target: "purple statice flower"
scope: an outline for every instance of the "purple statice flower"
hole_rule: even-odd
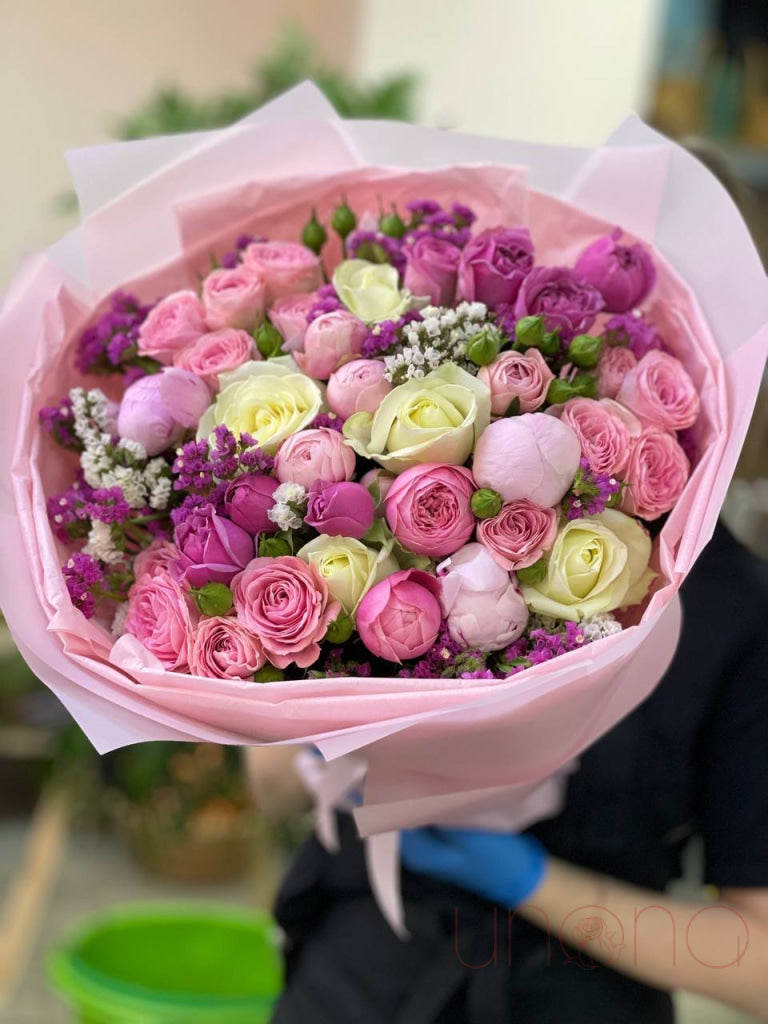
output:
[[[82,446],[74,433],[74,415],[72,402],[70,398],[66,397],[56,406],[43,407],[38,414],[40,424],[43,430],[51,434],[55,441],[64,448],[75,450],[81,450]]]
[[[274,458],[263,451],[252,436],[243,432],[240,436],[240,443],[241,449],[239,457],[239,463],[241,468],[252,471],[256,470],[265,474],[269,473],[273,470],[275,462]]]
[[[174,490],[178,490],[204,492],[213,485],[213,471],[210,460],[210,448],[206,440],[188,442],[182,446],[172,466],[172,471],[176,477],[173,484]]]
[[[372,665],[368,662],[360,662],[353,658],[347,657],[344,648],[333,648],[327,652],[320,666],[311,670],[307,673],[308,678],[345,677],[358,677],[365,678],[372,676]]]
[[[220,480],[231,479],[239,470],[238,447],[238,442],[234,434],[224,425],[220,424],[213,431],[213,446],[209,446],[211,470],[214,476]]]
[[[471,649],[465,649],[452,638],[444,621],[433,646],[419,659],[409,667],[398,672],[399,677],[417,679],[440,678],[495,678],[487,663],[489,656],[487,652]]]
[[[240,253],[236,251],[228,251],[222,256],[220,264],[221,268],[226,269],[233,269],[239,265],[241,258]]]
[[[125,497],[121,488],[117,487],[93,489],[90,495],[77,512],[79,517],[111,524],[124,522],[132,517],[134,513]]]
[[[406,204],[406,208],[412,215],[415,219],[422,218],[441,212],[442,208],[440,204],[434,200],[426,199],[411,200]]]
[[[626,345],[639,360],[651,350],[665,350],[663,340],[655,326],[646,320],[644,316],[633,313],[625,313],[612,316],[604,325],[602,336],[609,345]]]
[[[93,494],[93,490],[80,475],[67,490],[53,495],[47,499],[47,514],[54,534],[61,542],[68,543],[75,539],[87,536],[89,529],[89,525],[86,518],[80,513]]]
[[[374,325],[362,343],[361,354],[362,358],[373,358],[387,352],[400,343],[400,331],[406,324],[422,319],[420,313],[414,310],[406,313],[396,320],[386,320]]]
[[[426,215],[423,219],[422,224],[434,229],[451,228],[455,227],[453,215],[441,209],[434,213]]]
[[[170,518],[174,528],[179,527],[204,506],[213,506],[217,514],[222,514],[224,498],[228,483],[220,483],[206,494],[188,494],[180,505],[171,511]]]
[[[566,518],[571,521],[587,515],[593,516],[601,513],[607,507],[614,504],[622,488],[622,483],[615,477],[607,473],[593,473],[586,458],[581,458],[580,466],[570,490],[563,500]]]
[[[518,318],[515,312],[515,303],[499,303],[494,310],[497,325],[503,333],[507,335],[510,339],[515,339],[515,330]]]
[[[333,284],[327,284],[320,287],[315,294],[316,300],[306,315],[306,322],[310,323],[319,316],[329,312],[333,312],[344,308],[342,303],[338,297]]]
[[[252,436],[246,433],[241,434],[239,439],[224,425],[218,425],[213,432],[213,445],[209,440],[189,441],[178,451],[171,470],[176,478],[173,485],[174,490],[191,492],[200,495],[206,495],[215,485],[231,481],[243,470],[269,472],[274,468],[274,460],[260,449]]]
[[[109,308],[80,337],[77,344],[75,361],[78,369],[83,373],[106,373],[121,370],[126,362],[136,357],[140,326],[153,307],[141,303],[137,297],[119,290],[112,296]]]
[[[66,586],[73,604],[77,608],[82,611],[86,618],[90,618],[94,616],[96,598],[93,591],[101,584],[104,578],[104,574],[97,560],[89,555],[80,552],[72,555],[62,568]]]
[[[387,235],[377,230],[367,230],[357,229],[348,236],[346,244],[346,250],[349,258],[366,259],[376,263],[390,263],[400,274],[405,269],[406,258],[402,248],[401,240]]]
[[[235,244],[236,248],[225,253],[222,257],[220,263],[220,267],[224,269],[233,269],[240,264],[242,257],[242,252],[247,246],[256,241],[265,241],[266,239],[248,234],[242,234],[237,239]]]
[[[459,228],[466,227],[470,227],[476,221],[477,216],[473,210],[464,204],[454,201],[451,205],[451,213],[453,217],[454,224]]]
[[[342,432],[344,423],[344,419],[332,412],[330,413],[322,413],[315,417],[310,426],[312,428],[329,428],[337,431]]]

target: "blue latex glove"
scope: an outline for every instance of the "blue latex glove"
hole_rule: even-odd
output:
[[[531,836],[487,831],[443,828],[423,828],[403,831],[401,835],[401,856],[403,864],[412,871],[430,876],[465,889],[501,906],[512,908],[526,901],[540,885],[546,870],[547,853],[538,841]]]

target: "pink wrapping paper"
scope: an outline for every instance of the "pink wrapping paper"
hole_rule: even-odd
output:
[[[329,762],[350,755],[367,763],[365,802],[355,813],[362,835],[435,821],[521,824],[555,811],[562,786],[546,783],[642,700],[661,678],[674,652],[679,625],[678,587],[712,533],[750,418],[768,345],[768,287],[746,228],[727,194],[700,164],[635,119],[623,125],[605,148],[576,150],[469,137],[406,125],[342,122],[330,116],[307,85],[270,107],[267,118],[201,137],[160,140],[131,151],[127,171],[116,145],[74,160],[81,199],[88,206],[88,173],[100,202],[74,234],[25,266],[9,291],[0,321],[3,375],[0,603],[20,650],[37,674],[55,691],[101,752],[149,738],[196,739],[238,744],[315,742]],[[72,609],[59,568],[62,556],[48,526],[44,496],[62,486],[70,469],[37,428],[37,412],[77,381],[69,347],[93,310],[119,284],[153,300],[165,291],[194,284],[211,251],[222,253],[243,230],[295,238],[312,204],[325,215],[343,190],[357,207],[422,196],[461,198],[479,211],[481,227],[500,222],[529,224],[541,259],[569,262],[586,243],[617,224],[655,247],[659,278],[653,313],[701,390],[703,413],[697,428],[701,455],[683,496],[664,526],[653,557],[661,576],[656,591],[622,633],[501,682],[481,680],[332,679],[259,685],[168,673],[129,636],[114,646],[102,627]],[[109,196],[110,169],[120,166],[121,195]],[[391,863],[392,844],[379,854]]]

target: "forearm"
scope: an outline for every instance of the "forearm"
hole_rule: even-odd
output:
[[[587,957],[663,990],[686,989],[721,1000],[752,1014],[768,1015],[768,922],[731,899],[716,905],[670,898],[663,894],[629,885],[613,878],[586,871],[551,857],[544,880],[528,901],[514,912],[552,935],[553,943],[579,950],[582,961]]]

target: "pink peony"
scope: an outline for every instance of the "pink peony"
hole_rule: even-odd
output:
[[[325,427],[300,430],[286,439],[278,450],[275,462],[275,473],[280,483],[293,482],[309,489],[314,481],[335,482],[352,479],[355,469],[355,455],[352,449],[346,445],[342,436],[338,431]]]
[[[188,654],[189,644],[199,615],[189,595],[181,586],[165,573],[159,573],[153,576],[145,575],[132,586],[128,598],[128,609],[124,625],[125,632],[136,637],[144,647],[159,659],[167,670],[184,670],[188,669]]]
[[[470,507],[471,498],[476,488],[471,472],[463,467],[429,463],[411,467],[398,476],[389,488],[386,501],[386,518],[391,530],[402,545],[414,552],[432,557],[440,557],[456,552],[471,536],[475,527],[475,517]]]
[[[206,504],[198,507],[176,526],[173,537],[182,555],[176,565],[180,578],[194,587],[201,587],[210,582],[228,583],[252,558],[254,553],[254,542],[250,534],[227,518],[217,513],[212,505]]]
[[[140,551],[136,556],[133,563],[133,571],[135,579],[139,580],[144,576],[153,576],[171,573],[171,568],[179,559],[180,553],[177,547],[167,540],[155,539],[150,546]]]
[[[524,632],[528,619],[528,611],[526,603],[507,571],[501,568],[481,544],[470,542],[438,567],[441,606],[452,638],[465,648],[489,651],[501,649],[512,643]]]
[[[195,341],[208,330],[205,319],[205,309],[195,293],[189,289],[173,293],[162,299],[150,312],[139,328],[138,350],[140,355],[153,358],[167,365],[171,363],[175,354]]]
[[[505,504],[496,516],[479,521],[477,525],[477,539],[489,552],[497,564],[507,571],[512,571],[530,566],[540,559],[545,551],[552,547],[557,534],[558,516],[555,509],[539,507],[529,500],[523,498]]]
[[[255,270],[265,282],[267,307],[271,306],[278,298],[299,293],[315,292],[324,283],[320,261],[317,255],[307,247],[299,243],[274,241],[270,242],[253,242],[243,251],[243,262],[246,267]]]
[[[604,298],[606,312],[622,313],[637,306],[650,292],[656,280],[656,271],[650,254],[646,248],[639,244],[628,246],[616,244],[622,233],[620,229],[615,229],[611,234],[597,239],[582,252],[575,266],[576,273],[597,288]]]
[[[340,536],[361,539],[374,523],[374,502],[372,496],[362,484],[343,481],[328,484],[317,480],[310,488],[305,522],[320,533],[331,536]]]
[[[265,285],[258,273],[248,266],[242,264],[230,269],[217,269],[208,274],[203,282],[202,295],[206,321],[210,330],[214,332],[227,327],[252,331],[263,320],[265,299]]]
[[[482,302],[492,307],[505,303],[514,303],[524,278],[533,268],[533,245],[529,231],[525,228],[494,227],[484,230],[471,240],[462,250],[459,274],[459,294],[462,299]]]
[[[303,352],[295,351],[294,358],[304,373],[318,380],[327,380],[334,371],[344,364],[359,356],[363,342],[369,333],[365,324],[346,310],[339,310],[322,314],[314,319],[308,326],[304,338]]]
[[[300,293],[285,295],[274,302],[269,311],[269,319],[284,339],[282,348],[286,352],[294,352],[303,348],[305,335],[308,327],[307,315],[317,301],[314,293]]]
[[[248,679],[265,664],[266,659],[257,637],[242,626],[236,619],[228,617],[203,618],[191,640],[189,655],[189,671],[194,675],[224,679]]]
[[[679,430],[692,426],[697,419],[700,407],[700,400],[694,384],[680,361],[667,353],[657,350],[651,350],[625,376],[617,396],[617,401],[629,408],[642,422],[658,426],[666,430]]]
[[[640,435],[641,425],[634,415],[618,403],[609,399],[599,401],[587,398],[573,398],[560,407],[553,407],[553,412],[573,430],[579,440],[583,457],[588,460],[592,472],[621,475],[627,464],[631,439]]]
[[[257,473],[248,473],[237,477],[228,485],[224,495],[224,511],[231,521],[254,536],[264,533],[274,533],[278,526],[268,518],[268,511],[274,507],[273,494],[279,482],[273,477]]]
[[[634,354],[629,348],[622,346],[604,348],[597,369],[597,377],[598,395],[602,398],[616,398],[626,375],[638,363]]]
[[[409,243],[404,250],[407,261],[404,273],[403,284],[414,296],[427,297],[431,304],[439,306],[453,306],[456,295],[458,268],[462,252],[452,242],[430,235],[424,235]]]
[[[623,511],[650,521],[657,518],[674,507],[684,488],[690,473],[690,464],[681,446],[672,434],[655,427],[647,427],[632,446],[625,476],[628,484],[622,495],[621,507]]]
[[[244,627],[257,636],[269,661],[280,669],[294,663],[303,669],[312,665],[320,655],[320,644],[330,623],[337,618],[341,610],[341,604],[330,597],[327,585],[312,566],[293,556],[275,558],[256,557],[231,582],[237,618]]]
[[[156,455],[177,443],[188,429],[195,429],[201,416],[211,403],[211,393],[205,382],[191,372],[177,368],[166,368],[160,373],[140,378],[127,388],[121,401],[117,422],[117,430],[120,437],[142,444],[149,456]]]
[[[219,389],[218,374],[235,369],[248,361],[261,359],[260,355],[255,349],[252,338],[246,331],[232,328],[224,328],[203,335],[192,344],[176,354],[173,361],[175,366],[193,373],[204,380],[213,389]]]
[[[491,411],[494,416],[503,416],[514,399],[519,398],[521,413],[535,412],[545,401],[549,385],[555,377],[538,349],[531,348],[525,352],[505,352],[488,365],[481,367],[477,375],[480,380],[487,385],[491,393]]]
[[[384,378],[386,368],[383,361],[378,359],[356,359],[341,366],[329,377],[327,389],[327,401],[333,412],[344,419],[358,412],[367,412],[373,415],[385,397],[392,389],[392,384]]]
[[[578,469],[581,456],[579,441],[572,429],[553,416],[540,412],[496,420],[482,433],[476,445],[473,463],[473,474],[478,487],[496,490],[506,502],[525,497],[544,508],[557,505],[569,488]]]
[[[356,624],[361,640],[373,655],[398,663],[421,656],[435,643],[441,624],[441,612],[439,600],[440,586],[438,580],[427,572],[410,569],[396,572],[372,587],[359,604],[356,614]]]

